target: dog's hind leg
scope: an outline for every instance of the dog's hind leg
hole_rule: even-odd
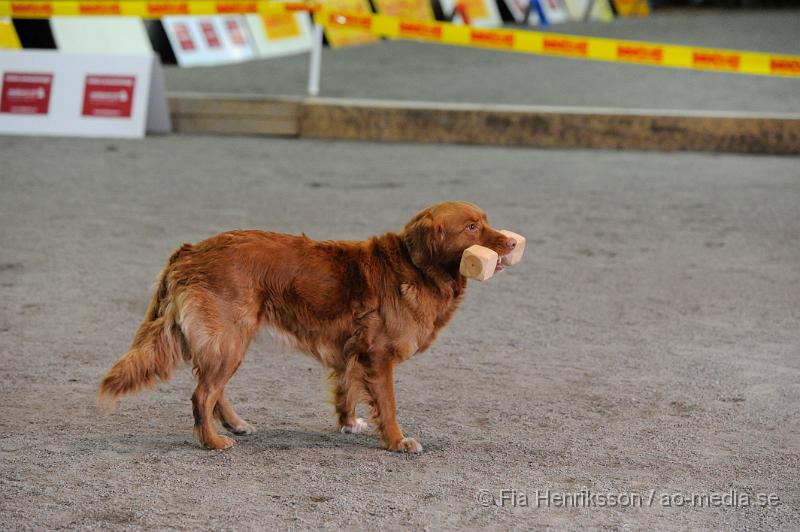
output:
[[[343,371],[333,371],[329,377],[331,383],[332,395],[338,430],[344,433],[361,433],[369,430],[369,424],[364,420],[356,416],[356,407],[359,399],[364,393],[362,382],[363,378],[360,365],[351,365]]]
[[[220,395],[214,408],[214,415],[221,423],[225,429],[234,434],[240,435],[253,434],[255,430],[253,426],[238,415],[228,401],[224,398],[224,390]]]
[[[212,419],[214,411],[220,400],[224,401],[223,395],[225,386],[238,368],[244,356],[249,340],[246,341],[234,334],[229,336],[210,341],[201,355],[194,358],[194,369],[198,379],[198,384],[192,397],[193,411],[195,423],[194,430],[199,442],[205,447],[211,449],[225,449],[234,445],[235,440],[219,434],[214,426]]]

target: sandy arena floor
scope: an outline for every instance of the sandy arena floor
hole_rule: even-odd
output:
[[[722,155],[561,151],[171,136],[135,141],[0,139],[0,476],[0,528],[10,530],[51,528],[111,529],[146,528],[263,529],[274,526],[318,529],[554,527],[796,529],[800,524],[800,289],[800,173],[797,159]],[[316,238],[360,238],[399,227],[418,209],[448,197],[475,201],[488,212],[493,223],[528,235],[527,258],[516,268],[469,288],[464,306],[431,349],[398,370],[399,418],[406,434],[420,439],[427,451],[412,458],[379,450],[376,437],[335,434],[321,369],[310,359],[257,343],[227,390],[232,403],[259,431],[225,453],[199,449],[191,433],[191,372],[179,367],[172,382],[123,401],[114,415],[100,418],[93,407],[97,381],[127,347],[147,305],[155,276],[174,247],[227,229],[249,227],[308,234]],[[664,506],[680,496],[733,493],[740,507]],[[563,493],[587,493],[567,508],[557,505]],[[604,508],[597,497],[611,494],[621,500]],[[766,508],[756,504],[757,495],[774,496]]]

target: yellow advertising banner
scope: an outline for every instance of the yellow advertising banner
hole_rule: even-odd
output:
[[[18,49],[22,47],[12,22],[10,19],[0,19],[0,49]]]
[[[755,75],[800,77],[800,56],[794,55],[719,49],[540,32],[527,30],[482,28],[435,21],[427,0],[375,0],[382,10],[409,13],[408,18],[383,13],[373,14],[368,0],[326,0],[324,4],[303,1],[287,2],[255,0],[100,0],[0,0],[0,42],[4,46],[19,46],[19,41],[12,25],[7,22],[3,25],[3,17],[44,18],[55,16],[71,16],[110,15],[156,17],[180,14],[247,14],[276,15],[313,11],[315,20],[324,27],[330,44],[335,47],[375,42],[380,38],[403,38],[454,45],[601,61]],[[288,19],[277,17],[267,23],[267,32],[290,39],[297,30]],[[649,14],[649,8],[645,0],[613,0],[618,9],[624,3],[630,14]]]
[[[648,0],[612,0],[615,10],[619,16],[647,16],[650,14],[650,10]]]
[[[332,13],[340,11],[354,15],[349,18],[351,23],[346,25],[338,24],[335,19],[331,21],[319,20],[317,21],[325,27],[325,35],[330,45],[335,48],[373,43],[379,39],[372,33],[371,22],[371,9],[368,0],[326,0],[324,5],[327,12]],[[334,16],[333,14],[322,16]]]
[[[434,14],[429,0],[374,0],[375,6],[378,13],[405,19],[416,20],[434,20]]]
[[[704,48],[679,45],[619,40],[604,38],[540,32],[525,30],[478,28],[443,22],[406,20],[381,14],[351,16],[344,12],[328,13],[324,9],[319,15],[322,24],[347,27],[351,24],[380,36],[391,38],[404,38],[438,43],[561,57],[643,65],[724,72],[739,74],[796,77],[800,77],[800,56],[781,55],[758,52]]]
[[[280,39],[296,38],[302,35],[302,31],[293,13],[280,13],[282,14],[263,15],[262,20],[265,32],[268,38],[273,40]]]

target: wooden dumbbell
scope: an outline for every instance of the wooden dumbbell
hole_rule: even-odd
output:
[[[521,261],[525,248],[526,240],[523,236],[507,230],[501,230],[500,232],[516,242],[516,246],[512,252],[502,257],[502,263],[509,266],[514,265]]]
[[[493,276],[498,263],[499,256],[496,252],[488,248],[478,245],[473,245],[465,250],[462,255],[460,266],[460,273],[466,277],[480,281],[483,281]]]
[[[479,281],[483,281],[493,276],[500,262],[504,265],[515,265],[521,260],[524,252],[526,239],[522,236],[507,230],[503,230],[499,232],[516,241],[516,246],[514,250],[500,259],[497,253],[490,249],[479,245],[474,245],[466,249],[462,255],[460,266],[460,273],[466,277]]]

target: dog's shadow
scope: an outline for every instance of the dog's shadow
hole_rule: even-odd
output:
[[[250,435],[232,436],[236,441],[238,446],[245,448],[273,449],[278,450],[306,448],[380,448],[378,435],[369,433],[361,434],[344,434],[340,432],[328,431],[310,431],[269,428],[257,428],[256,432]]]
[[[257,428],[255,433],[248,435],[232,435],[222,432],[235,440],[236,444],[233,449],[249,450],[247,451],[333,448],[380,449],[378,436],[374,434],[344,434],[332,431],[310,431],[273,428]],[[186,450],[204,450],[190,433],[178,435],[154,434],[118,435],[83,440],[77,445],[85,450],[93,450],[121,454],[144,453],[165,453]]]
[[[362,449],[382,450],[379,435],[373,431],[357,434],[347,434],[330,430],[311,431],[268,428],[261,429],[257,427],[254,434],[239,436],[232,436],[237,442],[236,447],[260,449],[286,450],[290,449],[339,448]],[[449,447],[450,443],[446,439],[429,434],[424,434],[423,444],[427,452],[442,451]],[[194,443],[199,449],[199,443]]]

